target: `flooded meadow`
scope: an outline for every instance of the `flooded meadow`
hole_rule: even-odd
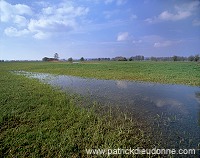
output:
[[[16,71],[15,73],[39,80],[44,83],[49,84],[62,90],[68,93],[71,92],[88,98],[88,100],[97,102],[101,105],[105,105],[118,108],[128,114],[130,117],[135,119],[142,123],[145,127],[142,129],[148,129],[152,136],[152,140],[158,144],[154,145],[167,148],[199,148],[200,144],[200,87],[192,86],[153,83],[118,80],[105,80],[84,78],[64,75],[54,75],[46,73],[37,73],[21,71]]]

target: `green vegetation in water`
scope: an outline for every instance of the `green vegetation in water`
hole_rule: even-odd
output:
[[[95,105],[90,108],[85,108],[81,106],[81,101],[77,101],[78,97],[71,96],[40,82],[35,79],[29,79],[23,76],[12,74],[9,70],[20,70],[18,69],[40,71],[43,69],[48,71],[55,67],[51,70],[60,72],[68,67],[74,67],[72,65],[61,63],[57,63],[54,65],[51,63],[5,63],[0,65],[0,138],[0,157],[87,157],[92,155],[86,155],[85,149],[96,148],[135,148],[137,147],[150,148],[150,140],[147,134],[143,132],[137,122],[122,115],[117,115],[114,117],[110,112],[98,114]],[[90,65],[84,64],[82,65],[91,67]],[[59,71],[59,67],[63,67]]]
[[[2,67],[9,67],[13,70],[22,70],[26,71],[47,73],[64,75],[68,75],[84,77],[102,79],[126,80],[142,81],[149,82],[154,82],[176,84],[183,84],[187,85],[200,86],[200,63],[196,62],[154,62],[150,61],[138,62],[134,61],[130,62],[120,62],[110,61],[108,62],[83,62],[78,64],[74,64],[66,62],[22,62],[0,63]]]

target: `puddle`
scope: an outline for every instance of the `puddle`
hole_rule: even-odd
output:
[[[30,78],[34,78],[38,79],[42,82],[49,84],[53,86],[59,87],[63,90],[69,92],[77,93],[91,98],[100,102],[104,104],[109,104],[115,106],[120,106],[121,109],[126,108],[132,115],[134,117],[141,121],[144,120],[148,126],[152,129],[155,139],[163,139],[161,144],[165,147],[172,148],[197,148],[200,142],[200,87],[195,87],[180,85],[161,84],[155,83],[134,82],[130,81],[108,80],[101,80],[84,78],[62,75],[54,75],[42,73],[35,73],[20,71],[15,72],[15,73],[24,75]]]

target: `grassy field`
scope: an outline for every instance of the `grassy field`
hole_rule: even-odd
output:
[[[132,119],[129,119],[122,114],[113,116],[112,111],[106,112],[98,113],[95,111],[101,111],[95,103],[91,104],[91,107],[83,107],[82,102],[86,100],[80,98],[80,97],[60,92],[58,89],[54,89],[48,85],[43,84],[34,79],[30,79],[8,72],[11,70],[23,69],[24,70],[40,70],[45,69],[49,72],[54,63],[1,63],[0,66],[0,143],[0,157],[88,157],[92,155],[86,155],[85,149],[96,148],[125,148],[138,146],[146,148],[150,146],[150,140],[147,135],[142,131],[139,124]],[[72,65],[60,63],[55,63],[56,67],[67,66],[72,66]]]
[[[87,157],[85,149],[96,148],[124,148],[135,147],[152,148],[152,143],[149,135],[143,131],[142,126],[138,121],[125,117],[124,113],[118,112],[111,111],[98,113],[102,111],[97,103],[90,103],[90,107],[82,106],[88,101],[76,95],[66,94],[34,79],[29,79],[23,76],[16,75],[10,72],[12,70],[22,70],[34,72],[41,72],[57,74],[63,74],[86,77],[105,79],[117,79],[134,80],[167,83],[175,83],[200,86],[200,67],[199,63],[179,62],[94,62],[88,62],[77,64],[64,63],[60,62],[56,63],[44,62],[6,62],[0,64],[0,153],[0,157]]]
[[[73,64],[62,62],[55,63],[47,62],[32,62],[30,63],[23,62],[19,63],[1,63],[1,67],[9,67],[14,70],[22,70],[34,72],[40,72],[57,74],[61,74],[92,78],[105,79],[129,80],[143,81],[164,83],[179,84],[198,86],[200,85],[200,63],[194,62],[86,62],[78,64]]]

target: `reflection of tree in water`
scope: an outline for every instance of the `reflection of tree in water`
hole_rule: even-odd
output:
[[[195,93],[196,94],[197,101],[200,103],[200,92]],[[199,110],[199,112],[198,112],[198,123],[200,127],[200,110]],[[199,109],[200,109],[200,108]]]

